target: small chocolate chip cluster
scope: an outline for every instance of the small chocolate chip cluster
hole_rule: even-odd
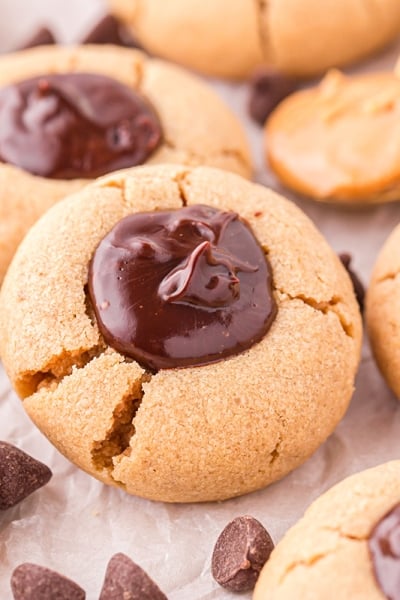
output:
[[[10,443],[0,441],[0,510],[6,510],[16,505],[48,482],[52,476],[51,470],[45,465]],[[30,563],[25,563],[18,566],[14,571],[11,578],[11,588],[15,600],[85,600],[86,595],[83,589],[74,582],[62,575],[45,567]],[[102,589],[99,600],[167,600],[166,596],[162,593],[158,587],[142,569],[124,554],[118,553],[112,557],[108,565]]]
[[[86,594],[82,588],[71,580],[56,572],[41,566],[29,563],[23,563],[14,570],[11,579],[11,588],[15,600],[85,600]],[[100,593],[99,600],[167,600],[167,598],[145,571],[124,554],[118,553],[113,556],[108,564],[102,588]]]
[[[212,575],[221,586],[231,591],[238,592],[248,591],[253,589],[263,566],[268,559],[274,547],[271,537],[259,521],[249,516],[241,516],[230,522],[224,529],[218,538],[212,555]],[[51,469],[11,444],[0,441],[0,510],[5,510],[14,506],[48,482],[52,475]],[[54,571],[32,563],[25,563],[18,566],[14,571],[11,578],[11,587],[15,600],[85,600],[86,595],[83,589],[73,581]],[[165,596],[143,569],[121,552],[113,556],[109,562],[99,600],[168,600]]]
[[[221,586],[232,592],[245,592],[254,589],[260,572],[274,548],[274,544],[269,534],[259,521],[252,517],[246,515],[236,518],[227,525],[217,539],[212,556],[212,576]],[[11,578],[11,588],[15,600],[85,600],[86,596],[85,592],[77,583],[54,571],[32,563],[25,563],[18,566],[14,571]],[[113,556],[108,564],[99,600],[168,600],[165,595],[143,569],[121,552]]]
[[[141,45],[132,35],[123,24],[118,21],[113,15],[107,15],[99,21],[79,42],[82,44],[110,44],[127,47],[142,49]],[[17,48],[17,50],[23,50],[43,45],[52,45],[58,43],[52,31],[48,28],[44,26],[38,29],[28,40]]]

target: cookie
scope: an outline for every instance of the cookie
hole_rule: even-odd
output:
[[[17,246],[30,226],[52,205],[62,197],[79,189],[92,177],[115,169],[140,163],[177,162],[187,164],[208,164],[249,176],[251,171],[249,149],[241,126],[227,107],[206,85],[178,68],[147,57],[137,50],[105,46],[85,46],[72,48],[42,47],[0,57],[0,283]],[[103,104],[103,96],[93,92],[100,85],[106,89],[108,111]],[[149,145],[147,153],[135,152],[139,148],[137,135]],[[136,113],[136,124],[130,132],[128,124],[132,111]],[[85,85],[85,102],[80,104],[81,82]],[[19,128],[18,116],[26,118],[27,128]],[[18,111],[14,111],[15,94],[20,96]],[[151,138],[150,133],[154,133],[154,120],[157,124],[156,137]],[[98,84],[89,86],[90,80],[96,80]],[[69,107],[75,102],[74,111]]]
[[[400,284],[399,280],[400,266],[400,226],[397,226],[386,241],[378,256],[374,266],[369,287],[366,296],[366,322],[371,346],[377,363],[387,382],[398,398],[400,398],[400,375],[399,371],[400,361],[400,320],[397,314],[397,303],[400,298]]]
[[[378,600],[399,598],[400,555],[398,542],[400,531],[400,461],[393,461],[348,477],[317,499],[308,509],[302,519],[288,531],[272,553],[261,573],[255,589],[253,600],[283,600],[297,598],[304,600],[322,599],[327,600]]]
[[[361,3],[356,0],[329,0],[328,4],[312,0],[276,0],[251,2],[247,0],[214,0],[210,2],[199,2],[195,0],[170,0],[161,6],[158,0],[109,0],[110,7],[118,17],[122,19],[149,51],[210,75],[234,78],[246,77],[259,65],[268,64],[292,75],[307,77],[322,72],[330,67],[348,64],[372,53],[398,35],[400,28],[400,4],[395,0],[369,0]]]
[[[295,93],[280,104],[267,121],[265,130],[268,163],[285,185],[300,193],[319,201],[357,204],[392,201],[400,199],[400,150],[395,141],[399,133],[400,97],[400,79],[391,73],[376,73],[354,76],[346,76],[337,71],[330,71],[317,87]]]
[[[32,420],[69,459],[105,483],[118,485],[130,493],[157,500],[176,502],[219,500],[256,490],[278,479],[306,460],[332,431],[345,412],[351,396],[360,353],[361,321],[351,282],[341,262],[304,214],[294,205],[269,190],[224,171],[202,167],[164,165],[138,168],[104,177],[51,208],[30,231],[19,248],[3,284],[0,297],[0,351],[4,365]],[[147,233],[152,222],[153,237]]]

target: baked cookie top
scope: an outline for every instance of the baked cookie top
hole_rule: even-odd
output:
[[[280,70],[302,77],[320,73],[330,67],[343,65],[357,60],[373,52],[396,36],[400,28],[400,6],[397,0],[369,0],[361,3],[357,0],[328,0],[321,2],[314,0],[258,0],[254,2],[247,0],[216,0],[205,2],[194,0],[170,0],[161,4],[158,0],[108,0],[111,8],[134,32],[144,46],[156,54],[181,63],[210,75],[239,78],[248,76],[255,67],[261,64],[273,65]]]
[[[104,177],[56,205],[32,228],[20,246],[4,282],[0,298],[0,347],[3,363],[31,418],[58,448],[79,466],[106,482],[123,486],[128,492],[163,501],[195,501],[223,499],[263,487],[303,462],[327,437],[343,415],[352,394],[361,341],[361,321],[351,282],[342,264],[306,216],[292,204],[267,189],[220,170],[166,165],[138,168]],[[182,368],[150,369],[109,345],[101,335],[88,291],[89,268],[97,246],[124,217],[148,211],[171,211],[200,204],[223,211],[234,211],[248,223],[271,266],[272,290],[278,311],[267,333],[247,349],[217,362]]]
[[[78,47],[40,47],[0,57],[0,191],[0,282],[20,240],[36,219],[50,206],[64,196],[82,187],[92,177],[109,169],[113,170],[144,161],[148,163],[175,162],[192,165],[207,164],[249,176],[251,172],[251,162],[249,150],[242,127],[230,110],[207,85],[181,69],[148,57],[139,51],[111,46],[82,46]],[[54,166],[55,155],[59,153],[60,114],[64,119],[62,147],[65,159],[82,163],[81,154],[98,145],[111,133],[114,145],[132,145],[131,132],[121,127],[113,132],[108,123],[117,113],[120,125],[135,100],[134,92],[141,94],[136,101],[147,109],[138,111],[138,121],[134,135],[146,145],[150,140],[149,121],[158,121],[157,135],[149,152],[140,152],[135,143],[125,163],[106,159],[109,155],[102,149],[103,170]],[[65,122],[70,122],[78,107],[82,121],[74,125],[75,130],[83,132],[77,148],[76,135],[65,136]],[[105,104],[96,90],[101,86],[108,86],[107,95],[113,95],[112,101]],[[22,118],[26,126],[18,128]],[[108,125],[106,134],[100,128]],[[81,170],[86,180],[79,179]],[[83,85],[85,94],[79,95]]]
[[[337,71],[330,71],[318,86],[294,94],[285,99],[275,110],[266,122],[266,138],[267,156],[270,166],[287,186],[316,200],[358,204],[398,200],[400,196],[400,148],[397,142],[400,132],[400,80],[392,73],[376,73],[354,76],[346,76]]]
[[[378,365],[387,382],[398,398],[400,398],[400,321],[397,308],[400,301],[400,226],[398,225],[392,232],[380,251],[374,266],[366,299],[366,321],[372,349]]]
[[[345,600],[379,600],[400,598],[398,585],[400,553],[398,543],[400,528],[400,461],[393,461],[348,477],[321,496],[310,506],[301,520],[289,530],[270,556],[261,573],[254,592],[253,600],[285,600],[290,598],[335,600],[339,598]]]

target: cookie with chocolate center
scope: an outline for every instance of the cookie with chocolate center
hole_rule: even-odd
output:
[[[130,493],[162,501],[179,502],[217,500],[239,495],[263,487],[300,465],[329,435],[343,415],[352,394],[360,350],[361,320],[351,281],[339,259],[310,222],[295,206],[267,189],[220,170],[166,165],[136,168],[102,178],[54,206],[31,230],[18,250],[3,285],[0,298],[0,347],[3,363],[32,420],[69,459],[104,482],[122,487]]]
[[[254,592],[253,600],[288,600],[293,598],[335,600],[339,598],[345,600],[399,600],[400,593],[400,461],[394,461],[363,471],[345,479],[318,498],[307,510],[303,518],[289,530],[270,556],[261,573]]]

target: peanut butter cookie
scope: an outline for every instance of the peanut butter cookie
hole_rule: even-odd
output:
[[[106,176],[54,206],[35,224],[21,244],[7,274],[0,295],[0,349],[4,365],[32,420],[69,459],[105,483],[121,486],[130,493],[158,500],[176,502],[219,500],[256,490],[280,478],[306,460],[334,429],[349,404],[360,354],[361,320],[351,281],[337,256],[299,208],[269,190],[226,172],[203,167],[164,165],[134,169]]]
[[[397,306],[400,300],[400,226],[397,226],[384,244],[375,263],[366,299],[366,316],[369,338],[375,358],[380,369],[387,382],[398,398],[400,398],[400,320],[398,316]]]
[[[255,589],[253,600],[286,600],[297,598],[304,600],[382,600],[386,599],[397,600],[400,596],[399,586],[400,558],[399,544],[400,526],[400,461],[393,461],[348,477],[320,497],[310,506],[301,520],[290,529],[272,553],[261,573]]]
[[[172,0],[162,3],[158,0],[108,0],[111,8],[134,32],[142,44],[152,52],[181,63],[210,75],[236,78],[247,77],[256,66],[263,64],[273,65],[278,69],[296,76],[308,76],[320,73],[330,67],[348,64],[372,53],[394,38],[400,32],[400,5],[398,0],[329,0],[322,2],[315,0],[216,0],[202,2],[195,0]]]
[[[266,124],[267,157],[270,165],[284,184],[298,192],[319,201],[359,204],[400,200],[400,146],[398,142],[400,134],[400,79],[391,73],[377,73],[348,77],[337,71],[331,71],[317,87],[295,93],[284,100],[271,115]]]
[[[185,164],[207,164],[234,171],[245,176],[251,173],[249,150],[242,128],[228,108],[205,84],[178,68],[147,57],[139,51],[108,46],[83,46],[74,48],[42,47],[0,57],[0,283],[18,244],[28,229],[44,211],[65,195],[81,188],[91,178],[121,168],[143,163],[177,162]]]

